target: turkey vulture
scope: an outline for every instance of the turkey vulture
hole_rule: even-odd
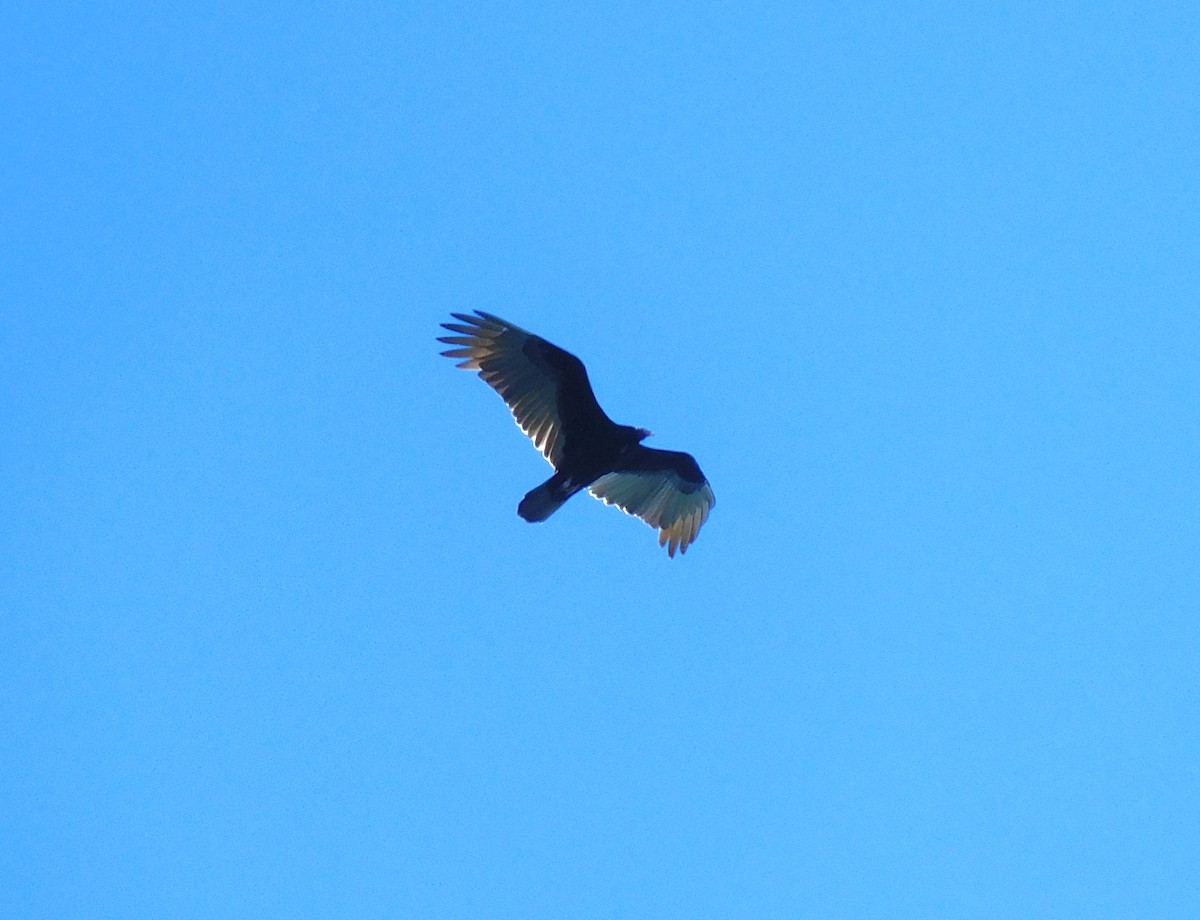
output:
[[[651,433],[645,429],[615,424],[597,403],[584,367],[577,357],[541,338],[486,312],[475,311],[477,315],[451,314],[462,322],[441,324],[456,335],[439,337],[439,341],[456,347],[441,354],[462,361],[456,366],[474,371],[504,399],[519,426],[556,470],[551,478],[528,493],[518,506],[518,514],[528,522],[543,522],[574,494],[587,487],[593,496],[659,529],[659,545],[667,545],[669,555],[687,551],[715,503],[714,492],[692,456],[686,453],[648,448],[639,443]]]

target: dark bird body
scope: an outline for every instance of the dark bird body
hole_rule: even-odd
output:
[[[530,523],[544,521],[573,495],[585,488],[607,504],[613,504],[659,529],[659,541],[673,557],[677,548],[684,553],[715,504],[714,493],[693,457],[688,454],[645,447],[640,442],[651,434],[647,430],[614,423],[597,403],[582,362],[572,354],[491,314],[476,310],[477,315],[451,314],[462,322],[442,324],[457,335],[438,338],[456,347],[442,354],[462,360],[458,367],[475,370],[505,400],[519,425],[554,468],[554,476],[524,496],[517,512]]]

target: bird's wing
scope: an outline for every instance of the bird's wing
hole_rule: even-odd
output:
[[[541,338],[488,313],[476,310],[476,315],[452,314],[461,323],[443,323],[443,327],[458,335],[439,337],[440,342],[458,346],[441,354],[461,360],[457,367],[478,371],[480,377],[498,392],[510,409],[518,425],[553,466],[557,467],[570,429],[575,425],[611,423],[598,405],[582,362],[573,355]]]
[[[591,494],[607,504],[611,504],[659,529],[659,545],[668,545],[668,554],[673,557],[677,548],[682,552],[693,542],[715,503],[714,492],[693,458],[685,453],[652,449],[640,445],[626,453],[619,469],[597,479],[590,487]]]

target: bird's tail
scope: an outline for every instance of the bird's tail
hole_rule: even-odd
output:
[[[555,473],[551,478],[526,494],[518,506],[518,514],[528,522],[540,522],[546,520],[569,498],[585,486],[575,483],[560,473]]]

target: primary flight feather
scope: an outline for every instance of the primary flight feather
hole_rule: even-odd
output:
[[[692,455],[650,448],[639,443],[651,433],[645,429],[615,424],[598,405],[581,360],[548,341],[481,310],[474,315],[452,313],[458,323],[443,323],[444,328],[455,334],[437,339],[455,347],[442,354],[460,360],[458,367],[475,371],[504,399],[519,426],[556,471],[548,480],[529,492],[518,505],[518,515],[530,522],[544,521],[569,498],[586,487],[597,498],[643,520],[659,530],[659,545],[666,545],[670,556],[687,551],[716,502],[713,491]]]

